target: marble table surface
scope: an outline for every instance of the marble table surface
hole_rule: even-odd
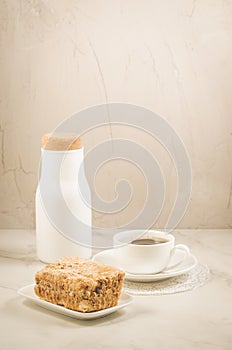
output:
[[[165,349],[179,350],[184,349],[217,350],[232,349],[232,276],[231,272],[232,262],[232,230],[183,230],[175,232],[177,243],[187,243],[200,262],[208,265],[211,271],[210,280],[203,286],[188,292],[170,295],[157,296],[135,297],[134,302],[126,308],[101,319],[89,321],[77,320],[48,311],[26,300],[17,294],[18,288],[33,283],[34,274],[43,264],[36,258],[35,241],[35,232],[28,230],[0,230],[0,237],[0,335],[0,349],[8,350],[12,349],[31,349],[35,350],[48,349],[52,350],[67,349],[86,349],[90,350],[117,349],[139,350],[154,349],[158,350]]]

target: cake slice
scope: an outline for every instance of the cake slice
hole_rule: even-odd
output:
[[[46,266],[36,273],[35,278],[36,284],[34,288],[36,295],[42,299],[55,304],[61,305],[69,309],[84,312],[90,312],[108,308],[117,305],[121,293],[123,281],[125,274],[124,272],[113,267],[105,265],[78,257],[64,257]]]

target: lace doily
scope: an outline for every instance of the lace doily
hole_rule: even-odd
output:
[[[136,295],[141,295],[141,296],[173,294],[187,291],[192,290],[205,284],[209,278],[210,273],[209,268],[205,265],[198,264],[193,270],[188,273],[175,277],[159,281],[151,282],[136,282],[124,280],[124,291],[129,294]]]

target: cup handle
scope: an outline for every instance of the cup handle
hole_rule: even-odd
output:
[[[168,262],[164,270],[168,268],[169,269],[179,266],[184,260],[190,256],[190,251],[189,247],[183,244],[176,244],[172,249],[169,257]],[[172,265],[169,265],[170,262],[175,253],[178,249],[183,251],[185,252],[185,256],[178,262]]]

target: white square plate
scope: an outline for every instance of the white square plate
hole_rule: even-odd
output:
[[[130,304],[133,300],[133,297],[127,294],[122,292],[122,293],[117,306],[116,306],[98,311],[87,313],[80,312],[68,309],[62,306],[51,303],[41,299],[34,293],[34,284],[32,284],[27,286],[23,287],[18,290],[18,294],[34,302],[42,307],[54,312],[55,312],[71,317],[78,319],[87,320],[99,318],[105,316],[125,307]]]

